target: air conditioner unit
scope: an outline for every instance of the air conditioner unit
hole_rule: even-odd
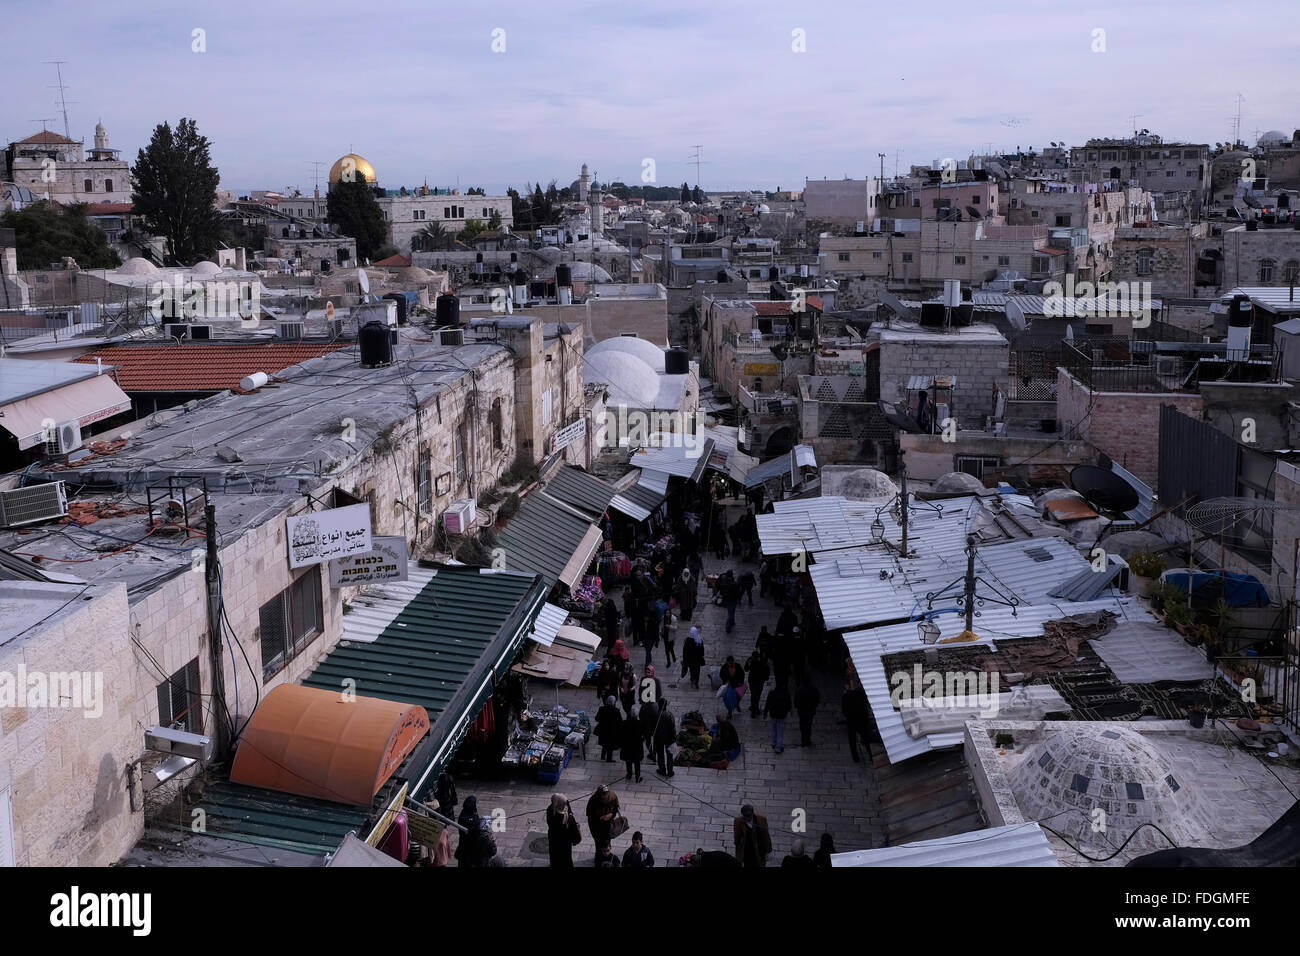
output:
[[[466,534],[476,519],[476,503],[474,499],[458,499],[452,503],[444,513],[443,518],[444,526],[448,533],[455,534]]]
[[[328,332],[331,338],[341,338],[345,336],[347,331],[347,320],[341,317],[328,319]]]
[[[304,323],[300,320],[295,321],[281,321],[277,322],[277,335],[280,339],[288,341],[294,341],[301,340],[304,334]]]
[[[212,326],[208,325],[198,325],[197,324],[189,326],[189,338],[198,341],[206,341],[211,339]]]
[[[1155,371],[1157,376],[1177,376],[1179,373],[1179,359],[1175,356],[1156,356]]]
[[[9,528],[67,516],[67,500],[63,481],[47,483],[0,491],[0,527]]]
[[[79,422],[74,420],[58,424],[46,437],[45,447],[48,454],[55,455],[66,455],[77,449],[82,441]]]
[[[191,326],[187,323],[168,323],[164,325],[164,330],[166,335],[177,339],[189,339]]]
[[[176,777],[181,773],[197,763],[195,759],[174,755],[169,757],[145,772],[141,781],[144,792],[148,792],[156,789]]]
[[[439,344],[443,346],[453,346],[458,347],[464,345],[464,329],[438,329]]]
[[[208,761],[214,757],[214,743],[212,737],[160,726],[153,726],[145,732],[145,746],[147,750],[177,755],[198,760]]]

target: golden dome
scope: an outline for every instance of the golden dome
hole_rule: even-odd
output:
[[[366,159],[354,153],[350,153],[343,156],[334,163],[330,170],[328,179],[331,184],[346,180],[353,181],[358,177],[362,177],[370,183],[377,183],[377,178],[373,167]]]

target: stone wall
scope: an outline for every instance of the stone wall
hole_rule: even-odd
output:
[[[955,335],[951,343],[936,343],[924,340],[895,342],[883,341],[880,350],[880,395],[882,401],[896,402],[902,399],[909,379],[913,376],[953,375],[957,378],[952,414],[962,427],[983,427],[985,417],[993,414],[995,389],[1007,390],[1010,382],[1008,371],[1009,347],[1005,341],[985,344]]]

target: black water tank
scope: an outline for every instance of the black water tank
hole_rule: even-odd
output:
[[[718,270],[716,277],[717,282],[722,283],[728,283],[730,280],[726,271],[724,270]]]
[[[1246,231],[1258,231],[1258,221],[1254,219],[1249,219],[1251,220],[1246,221],[1245,226]]]
[[[556,283],[558,287],[572,287],[572,272],[571,267],[565,264],[559,264],[556,268]]]
[[[546,298],[547,284],[545,281],[531,281],[529,284],[529,298],[532,300],[543,300]]]
[[[769,269],[769,280],[774,281],[779,280],[780,276],[779,268],[775,266],[771,266]]]
[[[399,325],[406,325],[408,321],[408,304],[406,296],[401,293],[388,293],[382,297],[387,300],[392,300],[396,302],[397,320]]]
[[[674,347],[665,350],[665,374],[672,375],[684,375],[689,373],[689,353],[685,348]]]
[[[445,292],[436,299],[436,321],[437,327],[460,327],[460,315],[459,300],[457,296]]]
[[[358,334],[362,368],[373,368],[391,365],[393,361],[393,345],[392,332],[386,324],[376,321],[371,321],[362,326]]]
[[[528,283],[528,274],[521,269],[514,272],[512,276],[512,281],[515,286],[526,286]]]
[[[1245,295],[1235,295],[1231,301],[1228,319],[1228,327],[1241,328],[1248,328],[1252,326],[1253,306],[1249,297]]]

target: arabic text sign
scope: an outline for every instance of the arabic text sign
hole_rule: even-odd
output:
[[[297,568],[322,563],[329,560],[367,553],[373,551],[369,505],[364,503],[340,508],[302,514],[287,519],[287,526],[290,568]]]
[[[581,419],[557,431],[553,440],[553,453],[557,452],[585,436],[586,432],[586,419]]]
[[[330,582],[332,588],[336,588],[390,580],[408,580],[408,549],[406,540],[400,536],[372,536],[373,550],[369,553],[334,559],[329,562]]]

